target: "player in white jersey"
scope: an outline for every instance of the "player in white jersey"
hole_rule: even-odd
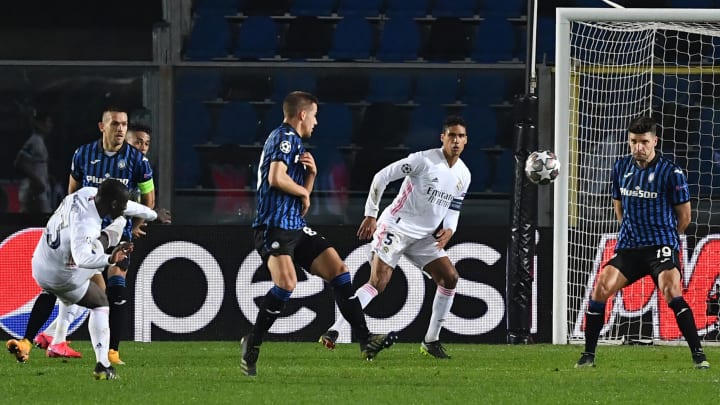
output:
[[[85,187],[67,196],[48,221],[43,237],[39,240],[32,258],[33,277],[39,286],[60,299],[60,319],[68,306],[76,303],[91,309],[88,326],[97,361],[94,373],[96,379],[112,379],[117,377],[108,359],[109,337],[109,325],[108,320],[109,304],[103,288],[90,280],[96,274],[100,273],[103,267],[125,259],[132,250],[132,244],[118,244],[125,224],[124,215],[141,217],[147,220],[154,220],[157,215],[153,210],[136,203],[128,202],[129,192],[120,180],[106,179],[99,188]],[[19,340],[11,339],[7,344],[7,348],[21,362],[27,361],[31,344],[28,339]],[[68,326],[67,322],[60,322],[57,327],[54,346],[63,345]],[[101,231],[102,219],[108,216],[116,220]],[[107,248],[116,245],[111,254],[104,253]]]
[[[458,273],[444,249],[457,227],[461,205],[470,184],[471,174],[460,157],[467,142],[466,124],[461,117],[451,116],[445,120],[440,138],[443,147],[414,153],[385,167],[374,176],[365,208],[365,216],[356,235],[363,241],[372,238],[371,249],[371,273],[369,282],[359,288],[356,293],[364,309],[371,300],[385,289],[393,271],[402,255],[433,278],[438,286],[433,303],[430,324],[421,346],[422,353],[438,358],[449,358],[439,340],[440,329],[451,308],[458,278]],[[382,195],[388,183],[404,177],[401,190],[392,202],[376,220]],[[320,343],[332,350],[345,321],[340,316],[335,324],[320,338]]]

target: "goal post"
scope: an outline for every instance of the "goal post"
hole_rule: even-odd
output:
[[[717,338],[718,316],[706,315],[705,299],[709,290],[720,280],[720,163],[720,84],[720,41],[720,9],[619,9],[557,8],[556,20],[555,115],[555,152],[565,169],[554,185],[553,300],[553,344],[584,340],[584,310],[601,264],[610,257],[618,228],[610,196],[610,173],[615,159],[628,154],[626,127],[631,118],[644,114],[651,114],[658,121],[659,150],[687,171],[693,214],[691,224],[682,240],[683,291],[694,313],[700,336]],[[608,301],[605,326],[600,339],[605,342],[650,341],[672,342],[681,340],[671,313],[653,287],[652,281],[646,278],[623,290]]]

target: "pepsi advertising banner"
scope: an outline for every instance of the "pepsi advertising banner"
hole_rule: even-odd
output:
[[[246,226],[157,226],[149,226],[147,235],[136,242],[127,279],[130,313],[125,339],[148,342],[155,340],[237,340],[250,330],[258,312],[258,304],[271,286],[270,275],[254,248],[251,229]],[[460,275],[453,306],[441,335],[444,342],[505,343],[505,275],[508,228],[461,227],[446,248]],[[402,258],[386,290],[372,301],[365,310],[370,330],[379,332],[398,331],[401,341],[418,342],[425,336],[436,287],[434,282],[406,259]],[[33,250],[42,233],[42,228],[1,229],[0,262],[0,325],[7,336],[22,337],[34,299],[40,291],[32,278],[30,263]],[[329,284],[298,268],[298,284],[286,308],[270,330],[269,340],[315,341],[339,316]],[[329,239],[346,263],[357,289],[369,279],[368,245],[358,241],[353,226],[321,226],[313,229]],[[84,324],[87,312],[70,327],[74,339],[89,339]],[[543,334],[550,335],[549,310],[539,318],[544,326]],[[351,342],[351,331],[347,328],[340,332],[339,342]],[[545,271],[542,284],[551,285],[552,271]],[[533,332],[537,332],[537,308],[533,308]]]

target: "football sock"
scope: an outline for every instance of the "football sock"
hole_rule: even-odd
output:
[[[330,283],[333,288],[334,297],[340,311],[345,319],[350,323],[357,338],[365,341],[370,333],[368,329],[362,307],[358,298],[354,293],[351,281],[351,277],[349,272],[344,272],[333,279]]]
[[[124,332],[125,322],[127,316],[126,293],[125,278],[121,276],[111,276],[107,282],[107,295],[110,307],[109,314],[110,340],[109,346],[111,349],[118,350],[122,334]]]
[[[50,344],[53,345],[61,343],[66,341],[67,332],[70,324],[67,319],[68,306],[61,301],[59,301],[59,309],[58,314],[55,320],[56,326],[53,336],[53,338]]]
[[[265,334],[270,328],[280,314],[291,295],[293,291],[288,291],[274,285],[268,292],[264,298],[262,303],[254,326],[252,335],[248,344],[253,347],[261,346]]]
[[[370,283],[366,283],[355,291],[355,295],[358,299],[360,304],[363,309],[372,301],[372,299],[378,295],[378,291]],[[334,323],[329,329],[334,330],[340,332],[342,328],[344,328],[347,322],[343,316],[339,316]]]
[[[672,310],[675,315],[677,324],[685,339],[692,353],[696,353],[698,351],[702,351],[701,343],[698,335],[692,310],[682,296],[672,298],[672,299],[668,305]]]
[[[66,318],[69,326],[84,312],[84,308],[76,304],[67,307],[67,314]],[[53,321],[43,332],[49,336],[54,336],[59,316],[58,315]]]
[[[455,289],[448,289],[439,285],[438,284],[432,307],[432,313],[428,329],[425,338],[425,342],[433,342],[439,340],[439,334],[454,301]]]
[[[604,323],[605,309],[605,302],[599,302],[591,299],[588,304],[588,308],[586,312],[585,339],[585,352],[590,353],[595,353],[600,333]]]
[[[50,316],[53,310],[56,299],[55,295],[43,291],[36,299],[33,305],[28,321],[24,338],[32,342],[34,338],[38,333],[40,329]]]
[[[109,307],[105,306],[99,307],[90,310],[88,325],[89,332],[91,340],[96,357],[96,361],[106,367],[110,367],[110,363],[108,359],[109,343],[109,336],[110,332],[109,327]]]

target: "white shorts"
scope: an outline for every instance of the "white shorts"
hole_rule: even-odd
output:
[[[102,269],[94,269],[78,268],[72,269],[49,266],[33,256],[32,265],[32,274],[38,285],[44,290],[51,293],[68,305],[75,304],[83,298],[89,287],[90,279],[96,274],[100,274]]]
[[[377,254],[381,260],[392,267],[396,267],[402,255],[403,255],[416,266],[422,270],[427,264],[437,259],[447,256],[446,250],[437,247],[437,240],[431,235],[418,239],[410,237],[400,231],[393,228],[392,223],[384,222],[378,222],[377,228],[373,235],[373,239],[371,245],[371,252]]]

